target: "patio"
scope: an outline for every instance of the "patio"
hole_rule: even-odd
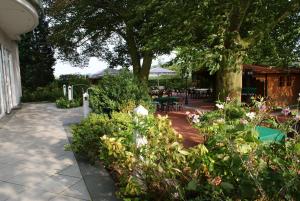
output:
[[[29,201],[62,200],[79,200],[83,201],[91,199],[79,169],[78,165],[72,152],[64,150],[64,145],[69,143],[63,125],[74,120],[74,118],[80,118],[77,109],[68,111],[56,109],[53,104],[25,104],[22,109],[18,111],[7,119],[1,120],[0,125],[0,201],[25,200]]]

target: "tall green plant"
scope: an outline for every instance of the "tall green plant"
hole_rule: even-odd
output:
[[[137,105],[142,103],[145,106],[149,108],[151,99],[148,93],[148,88],[140,83],[137,80],[132,73],[126,71],[122,71],[117,76],[108,75],[104,76],[98,84],[98,85],[91,88],[90,93],[90,106],[94,112],[98,113],[102,113],[103,111],[110,110],[114,110],[118,111],[122,110],[122,106],[127,103],[133,101]]]
[[[50,43],[48,38],[50,33],[49,28],[48,22],[44,13],[40,13],[39,24],[33,31],[28,33],[21,36],[21,41],[19,45],[20,69],[22,79],[22,85],[24,89],[29,90],[34,90],[39,87],[44,87],[48,85],[54,81],[54,70],[53,66],[55,65],[54,50],[53,45]]]

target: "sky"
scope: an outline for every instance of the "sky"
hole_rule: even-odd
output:
[[[60,75],[67,74],[77,74],[88,75],[96,73],[103,70],[108,67],[108,64],[105,62],[101,61],[98,59],[94,57],[93,57],[91,58],[90,59],[89,64],[88,66],[84,68],[72,67],[72,65],[70,63],[61,61],[62,60],[57,60],[57,62],[53,69],[55,69],[54,74],[57,79]],[[161,56],[154,60],[152,66],[165,63],[169,61],[176,56],[174,55],[176,54],[172,53],[169,55],[165,55]]]
[[[61,61],[62,60],[57,60],[56,64],[54,67],[55,71],[54,72],[55,77],[59,77],[60,75],[67,74],[81,74],[86,75],[93,74],[107,68],[107,63],[98,60],[97,58],[93,57],[91,59],[90,57],[89,65],[86,67],[85,68],[73,67],[70,63]]]

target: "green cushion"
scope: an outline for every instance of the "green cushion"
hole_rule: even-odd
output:
[[[260,141],[265,142],[269,141],[270,142],[280,142],[284,140],[285,139],[285,135],[282,131],[275,129],[273,129],[261,126],[257,126],[256,129],[256,130],[259,134],[259,137],[258,137]]]

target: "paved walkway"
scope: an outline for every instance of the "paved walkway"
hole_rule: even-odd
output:
[[[74,156],[72,152],[68,152],[64,150],[64,145],[69,143],[63,125],[76,119],[80,118],[78,109],[64,110],[56,109],[53,104],[25,104],[22,109],[18,111],[7,121],[0,121],[0,201],[44,201],[48,200],[55,201],[67,201],[90,200],[90,197]]]

